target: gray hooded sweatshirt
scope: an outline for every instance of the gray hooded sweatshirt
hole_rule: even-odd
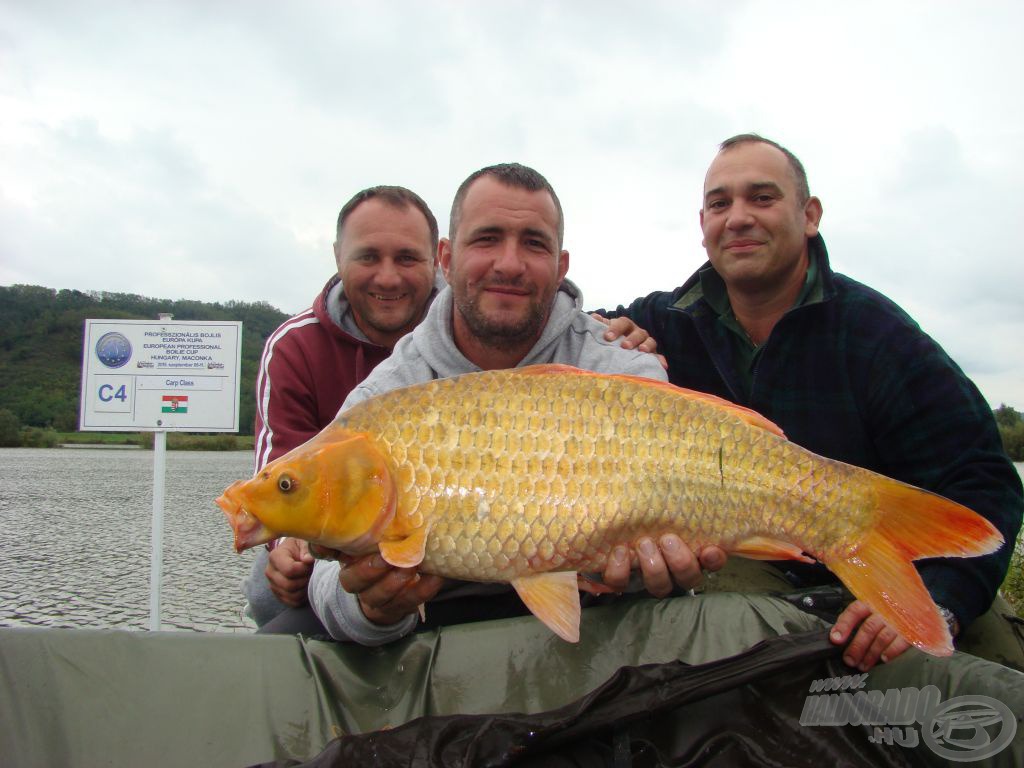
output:
[[[571,282],[565,279],[556,295],[551,314],[539,340],[516,367],[538,364],[565,364],[600,373],[636,375],[666,382],[667,377],[655,355],[620,348],[620,340],[609,342],[602,337],[608,327],[583,312],[581,291]],[[409,385],[480,371],[479,367],[465,358],[456,345],[452,334],[453,296],[449,286],[438,294],[421,325],[398,342],[391,357],[379,364],[369,376],[348,395],[339,413],[371,397]],[[339,564],[333,561],[319,561],[315,564],[308,590],[311,607],[333,638],[368,645],[381,645],[399,639],[413,630],[419,621],[414,613],[393,625],[383,626],[371,623],[363,614],[355,597],[342,589],[338,580]],[[507,584],[456,583],[453,588],[444,588],[433,600],[441,600],[466,595],[510,590]]]
[[[328,404],[341,402],[350,391],[343,382],[364,376],[360,371],[377,363],[386,354],[386,350],[368,339],[358,325],[340,279],[332,277],[310,308],[287,320],[270,335],[261,358],[257,406],[262,416],[262,427],[257,435],[256,470],[262,469],[272,456],[278,457],[317,434],[306,430],[316,423],[326,427],[324,410]],[[270,553],[263,547],[257,549],[249,576],[243,581],[243,591],[247,600],[247,612],[260,628],[289,608],[272,593],[266,574]],[[307,360],[311,366],[319,362],[320,370],[312,374],[299,367],[285,363],[286,371],[270,364],[272,359],[282,360],[282,349],[292,359]],[[286,438],[267,426],[272,422],[286,423],[289,419],[282,414],[292,413],[305,426],[301,430],[293,428]],[[434,286],[427,301],[432,301],[446,285],[441,270],[436,270]],[[334,364],[352,369],[348,377],[334,374]]]

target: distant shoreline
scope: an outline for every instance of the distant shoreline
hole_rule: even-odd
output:
[[[139,449],[152,449],[154,442],[154,432],[121,433],[115,432],[60,432],[50,429],[44,430],[28,429],[22,431],[21,445],[5,445],[14,448],[74,448]],[[254,441],[253,435],[240,435],[233,433],[189,433],[167,432],[166,448],[171,451],[254,451]]]
[[[142,447],[138,445],[120,444],[81,443],[62,443],[55,446],[59,448],[84,449],[117,450],[142,450]]]

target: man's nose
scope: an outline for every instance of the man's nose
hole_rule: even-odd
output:
[[[512,239],[509,239],[501,246],[495,260],[493,268],[495,272],[509,276],[516,276],[522,273],[525,269],[525,265],[521,250],[519,243]]]
[[[754,220],[750,209],[743,201],[735,201],[729,208],[726,224],[729,229],[734,230],[741,230],[753,226]]]
[[[393,287],[400,284],[401,277],[393,259],[382,259],[379,263],[374,275],[374,281],[380,287]]]

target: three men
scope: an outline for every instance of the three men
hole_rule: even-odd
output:
[[[929,560],[918,564],[923,580],[957,635],[988,610],[1005,575],[1022,516],[1022,482],[1004,453],[992,413],[975,386],[935,342],[895,304],[874,290],[830,270],[825,244],[818,231],[822,203],[809,193],[806,174],[797,157],[776,143],[749,133],[724,141],[707,173],[700,219],[709,262],[674,292],[654,292],[611,314],[628,316],[652,334],[668,361],[669,380],[674,384],[715,394],[758,411],[780,425],[790,440],[822,455],[864,467],[954,499],[989,519],[1009,543],[998,552],[982,558]],[[907,643],[858,600],[839,615],[832,640],[841,644],[853,637],[843,656],[848,664],[864,670],[904,653]],[[832,580],[823,567],[780,562],[767,588],[782,591]],[[1020,664],[1020,647],[1010,649],[998,661]]]
[[[543,363],[564,363],[599,372],[632,374],[664,380],[664,372],[655,356],[621,348],[603,338],[607,328],[582,311],[582,298],[577,287],[566,279],[570,255],[563,247],[564,224],[560,203],[551,186],[539,173],[515,163],[484,168],[470,176],[458,190],[451,210],[450,237],[439,242],[439,262],[450,285],[437,296],[422,324],[397,344],[393,354],[347,397],[342,410],[372,396],[406,385],[470,372]],[[377,555],[339,562],[317,562],[309,588],[311,605],[332,636],[369,645],[391,642],[416,628],[418,607],[429,600],[427,619],[440,624],[496,617],[495,606],[514,598],[506,585],[486,585],[451,582],[388,565]],[[679,537],[665,536],[658,543],[645,538],[636,544],[645,586],[656,595],[668,594],[676,585],[689,589],[701,580],[700,564]],[[615,549],[603,577],[608,586],[622,590],[628,587],[631,555],[624,543]],[[704,567],[715,568],[725,560],[719,549],[711,548],[702,554]],[[524,612],[521,605],[508,604],[506,616]]]

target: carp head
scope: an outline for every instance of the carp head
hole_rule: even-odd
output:
[[[393,520],[397,502],[395,485],[384,454],[365,434],[338,430],[338,434],[327,440],[321,435],[267,465],[250,480],[233,482],[216,501],[226,515],[235,535],[235,549],[239,552],[281,536],[291,536],[353,555],[360,555],[374,551],[383,530]]]

